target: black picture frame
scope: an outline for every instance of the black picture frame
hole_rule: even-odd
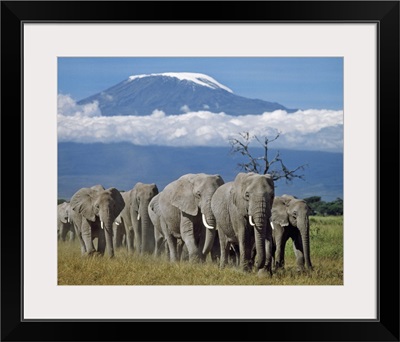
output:
[[[1,129],[2,133],[1,156],[2,162],[1,181],[1,341],[121,341],[130,340],[153,341],[311,341],[399,341],[399,228],[397,219],[399,208],[399,1],[221,1],[160,1],[1,1]],[[153,22],[269,22],[341,22],[352,23],[375,22],[379,26],[378,49],[378,180],[378,220],[377,225],[379,258],[378,263],[378,320],[355,319],[330,321],[324,320],[141,320],[134,321],[102,320],[73,320],[69,321],[41,320],[25,322],[22,318],[22,269],[23,177],[22,67],[22,22],[59,22],[63,21],[84,22],[130,22],[134,21]],[[391,190],[383,203],[381,195],[386,188]],[[182,322],[185,329],[196,332],[189,335],[182,332]],[[13,194],[18,200],[12,199],[8,194]]]

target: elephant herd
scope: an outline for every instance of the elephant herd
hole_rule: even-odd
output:
[[[223,268],[232,260],[243,271],[256,271],[260,274],[272,274],[272,268],[284,268],[284,252],[287,239],[292,238],[297,265],[300,270],[312,268],[310,256],[309,229],[309,219],[310,209],[305,201],[289,195],[275,196],[274,183],[272,176],[240,172],[231,182],[224,182],[221,176],[201,173],[195,174],[186,174],[168,184],[163,190],[159,191],[156,184],[146,184],[139,182],[129,191],[121,192],[114,188],[105,189],[102,185],[79,189],[69,201],[58,205],[58,237],[64,241],[69,231],[71,239],[78,238],[82,255],[104,254],[106,250],[109,257],[113,257],[115,249],[124,246],[129,253],[152,254],[157,258],[164,252],[171,261],[188,260],[192,262],[205,261],[208,255]],[[92,242],[97,237],[97,250]]]

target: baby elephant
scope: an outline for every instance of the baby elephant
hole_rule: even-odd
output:
[[[58,239],[61,239],[63,242],[67,240],[66,239],[68,232],[70,235],[69,240],[72,241],[75,239],[75,230],[71,219],[70,210],[70,206],[69,202],[64,202],[60,204],[59,204],[57,208],[57,213],[58,218],[57,223]]]
[[[284,268],[284,254],[286,242],[290,237],[293,241],[293,245],[298,268],[303,271],[304,267],[308,269],[312,269],[312,265],[310,255],[310,244],[309,233],[310,229],[309,224],[309,216],[311,213],[311,209],[304,200],[288,195],[284,195],[275,197],[272,209],[272,221],[274,246],[276,258],[275,265],[278,268]]]

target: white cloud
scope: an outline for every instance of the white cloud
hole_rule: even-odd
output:
[[[58,141],[91,142],[116,142],[125,141],[140,145],[195,146],[229,146],[229,138],[236,136],[240,132],[248,131],[253,135],[274,137],[277,131],[281,131],[281,136],[273,144],[272,148],[280,148],[308,150],[342,151],[343,145],[343,111],[321,110],[304,110],[289,114],[284,111],[267,112],[261,115],[254,115],[230,116],[223,113],[212,113],[207,111],[195,112],[189,112],[184,114],[167,116],[163,111],[156,110],[149,116],[101,116],[97,103],[79,106],[69,96],[59,95],[58,114]]]
[[[179,109],[183,112],[186,113],[190,112],[190,109],[188,105],[184,105]]]
[[[61,114],[65,116],[75,116],[86,117],[101,116],[101,112],[98,106],[98,102],[97,101],[87,104],[83,105],[79,105],[68,95],[58,94],[58,114]]]

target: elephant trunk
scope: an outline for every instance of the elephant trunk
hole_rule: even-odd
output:
[[[154,231],[154,227],[148,212],[148,208],[149,202],[145,201],[140,205],[138,214],[138,218],[139,216],[141,221],[140,223],[142,235],[142,241],[141,254],[148,253],[154,253],[155,244]]]
[[[270,208],[268,205],[267,201],[263,196],[259,196],[252,199],[249,204],[249,222],[252,227],[254,227],[255,238],[256,256],[256,265],[257,269],[261,269],[265,266],[266,258],[266,251],[265,247],[266,239],[266,231],[267,217],[270,217]]]
[[[298,223],[298,226],[301,236],[305,266],[308,269],[312,269],[310,254],[309,232],[309,219],[307,215],[302,215],[297,219]]]
[[[202,212],[202,220],[203,224],[206,228],[205,237],[205,241],[204,246],[202,252],[203,256],[206,256],[211,250],[213,246],[215,238],[216,232],[216,221],[215,217],[212,212],[211,207],[211,200],[207,202],[207,204]]]
[[[101,227],[104,231],[105,241],[105,246],[107,250],[107,252],[110,258],[114,257],[113,233],[113,221],[114,223],[116,217],[113,217],[109,211],[107,211],[99,214],[100,217]],[[104,249],[104,247],[101,248]]]

